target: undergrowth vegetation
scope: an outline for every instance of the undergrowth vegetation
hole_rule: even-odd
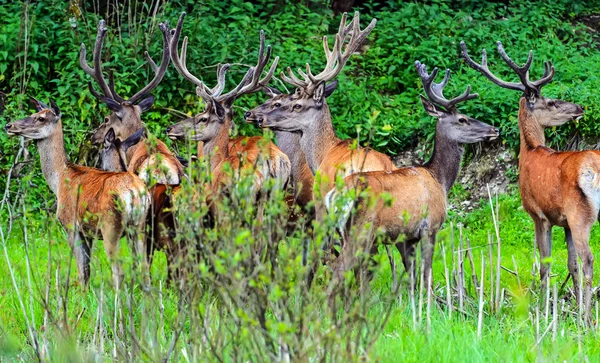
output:
[[[291,221],[283,193],[271,193],[262,218],[257,217],[259,206],[248,194],[251,181],[243,179],[218,203],[219,221],[211,220],[202,189],[212,178],[204,162],[191,163],[175,207],[178,243],[186,246],[186,257],[179,261],[186,279],[169,285],[165,258],[160,252],[152,266],[152,285],[142,289],[125,237],[120,256],[127,272],[124,287],[116,292],[110,284],[110,265],[99,242],[92,247],[92,280],[87,290],[76,282],[75,264],[64,233],[55,217],[56,202],[42,179],[35,146],[0,132],[0,246],[0,360],[102,361],[106,360],[241,361],[355,361],[367,358],[412,361],[584,361],[600,354],[597,342],[599,309],[595,304],[593,327],[585,327],[567,283],[566,248],[562,242],[554,245],[549,296],[538,296],[539,260],[535,254],[533,226],[514,191],[484,202],[471,214],[451,213],[444,229],[439,234],[434,259],[433,291],[428,293],[422,282],[411,290],[397,252],[381,246],[374,262],[359,248],[353,270],[340,277],[323,263],[330,257],[321,249],[335,233],[336,215],[329,215],[321,225],[301,215]],[[501,40],[512,57],[523,63],[530,48],[536,53],[532,78],[540,75],[542,60],[552,59],[558,74],[546,90],[546,94],[583,105],[587,113],[579,123],[549,130],[549,145],[562,148],[594,143],[600,129],[599,33],[580,22],[581,17],[600,10],[595,2],[537,2],[515,3],[435,0],[423,2],[365,3],[360,10],[363,24],[375,16],[379,21],[361,55],[354,55],[339,78],[340,86],[328,101],[336,131],[343,138],[357,138],[390,155],[418,144],[432,144],[435,120],[425,115],[418,100],[420,82],[412,64],[418,59],[430,67],[450,68],[457,80],[448,86],[447,94],[456,94],[467,83],[482,96],[464,107],[464,113],[499,127],[502,143],[515,150],[518,144],[516,95],[496,87],[465,65],[459,56],[459,41],[466,40],[473,55],[487,47],[494,69],[506,69],[495,53],[495,41]],[[158,23],[167,20],[173,25],[183,9],[189,14],[183,32],[191,37],[187,63],[190,71],[213,85],[216,64],[229,62],[237,82],[254,58],[261,28],[283,67],[302,67],[308,61],[315,70],[324,64],[320,35],[334,33],[339,20],[323,2],[126,1],[122,7],[96,9],[98,2],[68,1],[11,2],[0,0],[0,89],[1,123],[30,114],[26,98],[55,99],[62,109],[67,153],[74,162],[94,164],[94,152],[88,140],[90,132],[109,111],[87,91],[87,77],[78,65],[80,44],[92,47],[99,18],[106,18],[109,30],[104,49],[105,68],[115,69],[117,92],[130,96],[151,77],[142,52],[147,51],[157,60],[162,45]],[[150,131],[189,158],[194,146],[173,144],[163,138],[165,127],[203,107],[192,87],[171,68],[155,92],[155,107],[142,116]],[[241,121],[240,114],[264,100],[264,94],[238,100],[235,134],[257,134],[261,132]],[[374,265],[375,277],[369,284],[364,267]],[[270,84],[283,90],[287,86],[276,77]],[[600,237],[599,228],[593,228],[591,240]],[[565,240],[560,231],[553,240]]]

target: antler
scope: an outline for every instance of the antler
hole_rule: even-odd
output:
[[[329,81],[334,78],[339,74],[350,57],[364,41],[374,27],[377,20],[373,19],[367,27],[361,31],[360,26],[359,12],[357,10],[350,24],[346,25],[347,13],[343,13],[338,32],[335,37],[334,47],[331,51],[329,47],[327,36],[323,36],[323,46],[327,61],[326,65],[323,71],[316,76],[312,74],[309,63],[306,64],[306,73],[298,68],[298,73],[302,76],[303,80],[299,79],[292,71],[290,67],[287,68],[288,77],[281,71],[281,76],[284,81],[296,87],[303,89],[305,93],[312,94],[320,83]],[[350,38],[344,51],[342,53],[342,47],[350,33]]]
[[[88,83],[90,91],[96,98],[101,99],[104,97],[110,98],[118,102],[122,102],[124,100],[114,92],[114,89],[109,88],[103,76],[101,65],[101,56],[103,41],[107,31],[104,20],[99,20],[97,35],[93,52],[93,68],[88,65],[86,58],[86,48],[84,44],[81,44],[80,53],[80,64],[85,73],[92,77],[100,87],[103,96],[95,90],[91,82]]]
[[[462,55],[468,65],[481,73],[493,82],[501,87],[535,95],[539,95],[542,87],[551,82],[555,74],[555,70],[550,61],[544,62],[544,75],[540,79],[533,81],[529,81],[529,70],[532,64],[533,58],[533,51],[529,52],[528,58],[524,65],[520,67],[508,56],[503,47],[501,42],[497,42],[498,51],[503,60],[507,63],[512,70],[518,75],[520,82],[507,82],[494,75],[489,69],[487,65],[487,56],[485,48],[482,51],[482,63],[479,64],[472,60],[468,54],[465,42],[461,40],[461,49]]]
[[[431,74],[428,74],[426,65],[423,64],[418,61],[415,61],[415,66],[421,78],[425,92],[430,100],[438,105],[443,107],[449,111],[455,109],[457,104],[469,100],[477,98],[479,94],[470,94],[471,88],[469,84],[464,93],[450,100],[447,99],[443,94],[443,90],[450,78],[450,69],[446,70],[444,78],[441,83],[435,83],[434,81],[439,71],[437,67],[434,68]]]
[[[107,30],[104,20],[100,20],[95,44],[93,54],[93,62],[94,68],[90,67],[86,60],[86,48],[84,44],[81,44],[80,55],[80,64],[85,73],[91,76],[101,88],[102,95],[93,88],[92,81],[88,84],[91,93],[97,98],[101,99],[104,97],[110,98],[120,103],[126,100],[116,93],[114,85],[114,75],[112,70],[109,71],[109,81],[108,85],[104,78],[101,66],[101,56],[102,46]],[[159,27],[163,33],[163,53],[160,66],[159,68],[146,51],[145,56],[148,62],[156,74],[150,83],[149,83],[138,92],[128,99],[127,102],[134,103],[154,89],[160,82],[164,76],[169,62],[169,54],[168,25],[160,23]]]
[[[128,99],[128,102],[134,103],[155,89],[162,80],[165,74],[170,61],[169,42],[169,31],[168,22],[159,23],[159,28],[163,34],[163,50],[160,67],[159,68],[149,55],[148,52],[145,52],[145,57],[148,62],[155,73],[153,79],[144,87],[134,95]]]
[[[260,78],[271,57],[272,49],[270,45],[266,46],[266,55],[265,52],[265,35],[263,29],[260,32],[260,45],[258,55],[258,60],[256,66],[249,69],[242,80],[234,89],[227,93],[218,97],[217,101],[234,100],[245,94],[256,92],[267,86],[275,71],[279,60],[278,56],[275,58],[264,78]]]
[[[266,76],[261,79],[260,77],[270,58],[272,50],[270,45],[266,47],[266,55],[265,52],[265,38],[263,30],[260,34],[260,44],[258,61],[256,66],[249,69],[239,84],[232,90],[226,94],[222,94],[225,87],[225,76],[230,64],[218,65],[217,70],[217,85],[213,88],[209,88],[200,80],[189,72],[186,65],[186,59],[188,38],[184,37],[180,55],[178,52],[178,45],[184,20],[186,13],[182,12],[177,25],[175,29],[171,30],[170,49],[171,56],[173,63],[179,74],[197,86],[196,89],[197,94],[205,100],[213,100],[219,102],[227,100],[232,101],[244,94],[255,92],[266,86],[272,77],[276,68],[279,58],[275,58]]]

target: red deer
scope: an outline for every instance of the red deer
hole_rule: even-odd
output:
[[[353,150],[353,140],[342,140],[336,136],[332,123],[329,108],[325,99],[336,89],[337,82],[326,84],[339,74],[350,57],[360,46],[375,26],[376,18],[363,30],[360,30],[358,11],[350,24],[346,25],[347,14],[343,15],[333,48],[330,51],[326,35],[323,42],[327,63],[324,70],[315,76],[307,63],[305,72],[298,70],[304,80],[295,76],[288,66],[289,77],[282,72],[282,79],[296,88],[295,93],[275,95],[263,104],[245,114],[246,121],[253,121],[261,123],[263,127],[270,128],[278,132],[297,133],[301,135],[299,141],[300,147],[313,174],[319,171],[324,180],[317,186],[323,195],[333,187],[338,170],[343,177],[360,171],[384,170],[389,171],[396,169],[389,157],[372,149],[359,147]],[[342,52],[342,46],[348,41],[346,48]]]
[[[144,242],[143,229],[150,202],[144,182],[132,172],[109,172],[73,164],[68,162],[64,147],[61,113],[57,105],[51,100],[51,108],[39,101],[33,100],[37,112],[28,117],[9,123],[4,127],[10,136],[16,135],[35,140],[40,154],[42,172],[50,188],[57,197],[57,217],[67,232],[69,244],[76,259],[79,280],[82,285],[87,285],[90,277],[90,256],[93,238],[99,237],[103,239],[105,251],[110,261],[115,287],[119,288],[123,275],[122,270],[117,258],[119,240],[128,227],[135,230],[135,251],[144,256]]]
[[[109,71],[109,83],[105,80],[101,66],[101,60],[102,46],[107,30],[102,19],[98,26],[98,30],[93,53],[93,68],[86,62],[86,49],[84,44],[81,45],[80,58],[80,64],[86,74],[90,75],[100,88],[101,92],[96,91],[90,81],[89,84],[90,92],[98,99],[106,104],[111,112],[104,121],[93,133],[91,138],[92,144],[102,144],[109,129],[113,129],[116,139],[125,140],[141,128],[145,127],[141,119],[141,114],[150,109],[154,101],[154,96],[145,97],[161,82],[170,61],[168,42],[168,25],[160,23],[159,27],[163,35],[163,52],[160,66],[157,66],[147,53],[145,54],[148,62],[155,73],[153,79],[139,91],[126,100],[115,91],[113,73]],[[156,139],[156,147],[142,142],[130,148],[127,154],[127,160],[137,160],[135,171],[149,186],[155,183],[168,184],[179,184],[184,174],[183,166],[162,141]],[[120,167],[116,164],[115,169]]]
[[[400,168],[391,172],[383,171],[364,172],[353,174],[345,178],[343,190],[347,191],[356,188],[358,194],[364,192],[375,199],[375,206],[369,206],[369,198],[358,198],[354,201],[349,199],[342,209],[342,217],[340,221],[341,236],[348,237],[353,227],[360,234],[369,233],[380,229],[384,234],[386,244],[395,243],[401,254],[405,268],[413,282],[415,277],[414,267],[415,246],[421,241],[424,282],[428,283],[431,270],[433,253],[437,234],[447,216],[447,195],[458,175],[464,150],[461,144],[478,142],[495,139],[499,134],[497,129],[487,124],[460,113],[456,107],[459,103],[476,98],[478,94],[472,94],[468,85],[464,93],[450,100],[443,95],[443,90],[449,80],[450,70],[446,70],[445,77],[441,83],[434,83],[439,68],[434,68],[430,75],[427,71],[426,66],[417,61],[415,65],[422,81],[424,90],[428,98],[421,96],[421,101],[426,112],[437,119],[434,148],[431,158],[425,165]],[[352,244],[365,239],[363,235],[352,243],[343,238],[342,249],[338,267],[342,270],[352,264],[352,259],[358,246]],[[325,203],[330,212],[336,211],[336,200],[340,194],[340,190],[335,189],[326,194]],[[386,203],[382,197],[383,193],[392,196],[391,203]],[[374,252],[378,247],[373,245]]]
[[[229,164],[232,170],[253,170],[256,182],[254,186],[257,193],[261,190],[264,180],[270,177],[276,181],[276,187],[283,188],[289,177],[290,171],[290,162],[287,156],[271,142],[267,142],[260,137],[241,138],[230,141],[229,131],[233,123],[233,102],[242,95],[256,92],[265,87],[273,74],[278,61],[277,56],[264,79],[260,78],[271,56],[271,47],[267,46],[265,51],[264,31],[260,33],[260,45],[257,65],[249,69],[239,84],[230,92],[223,94],[225,86],[225,77],[229,64],[219,65],[217,69],[217,85],[211,89],[188,71],[186,64],[187,36],[183,41],[181,56],[177,51],[185,14],[182,13],[176,28],[172,30],[170,42],[171,58],[175,67],[184,78],[196,85],[196,92],[207,103],[204,112],[173,125],[167,129],[168,137],[175,139],[187,139],[202,142],[203,147],[202,154],[210,159],[211,169],[214,175],[211,189],[215,193],[231,185],[230,177],[223,166]]]
[[[179,185],[171,186],[163,184],[155,184],[149,188],[152,204],[151,212],[147,218],[147,224],[153,239],[147,241],[147,250],[148,264],[152,265],[153,256],[156,249],[164,251],[167,259],[168,269],[168,281],[178,280],[182,275],[178,264],[186,251],[173,239],[176,225],[172,211],[172,199],[180,189]],[[112,127],[106,134],[101,155],[102,170],[111,171],[135,171],[137,164],[136,159],[127,162],[126,154],[128,149],[140,142],[146,129],[142,128],[122,142],[116,137]]]
[[[534,57],[531,50],[525,64],[521,68],[507,55],[500,42],[496,43],[501,57],[518,76],[520,82],[507,82],[497,77],[488,68],[486,50],[482,50],[482,61],[480,65],[469,57],[465,43],[461,41],[462,55],[468,65],[481,73],[498,86],[520,92],[521,96],[519,104],[518,123],[520,134],[519,179],[520,192],[523,206],[533,220],[535,227],[535,238],[541,258],[540,276],[543,290],[547,288],[550,269],[552,226],[559,226],[565,229],[568,252],[568,268],[573,280],[577,298],[579,302],[579,281],[577,255],[581,259],[585,284],[585,307],[588,318],[591,306],[591,292],[593,272],[593,255],[589,247],[590,229],[599,216],[600,206],[600,186],[598,182],[600,169],[600,150],[559,152],[548,148],[545,143],[544,128],[560,125],[583,116],[584,112],[583,108],[576,104],[541,96],[541,88],[551,82],[555,74],[555,70],[550,61],[545,62],[543,77],[535,81],[529,80],[529,71]]]
[[[306,157],[300,146],[300,134],[296,132],[290,132],[277,130],[273,130],[276,138],[276,145],[289,157],[291,164],[291,179],[293,190],[293,201],[303,209],[307,209],[308,203],[312,201],[313,193],[314,176],[306,160]],[[262,127],[261,119],[256,121],[252,119],[252,113],[249,111],[244,114],[247,122],[252,123],[256,122],[259,127]],[[265,87],[265,91],[271,98],[281,94],[278,90],[269,87]]]

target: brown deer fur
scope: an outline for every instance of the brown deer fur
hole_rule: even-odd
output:
[[[531,50],[524,66],[518,66],[506,53],[501,43],[497,41],[498,53],[519,78],[519,82],[507,82],[494,75],[488,68],[486,51],[482,50],[482,63],[477,63],[469,57],[465,42],[461,42],[462,55],[468,65],[481,73],[498,86],[520,92],[518,122],[520,134],[519,181],[522,204],[533,220],[535,227],[535,239],[541,256],[540,275],[543,291],[548,288],[552,239],[552,226],[556,225],[564,228],[567,242],[568,256],[568,269],[573,280],[576,298],[581,303],[579,296],[579,276],[577,256],[581,259],[585,286],[584,300],[586,319],[590,320],[592,289],[593,267],[593,257],[589,244],[591,227],[599,217],[600,205],[600,152],[592,150],[586,151],[558,152],[545,146],[544,128],[559,126],[567,122],[582,117],[585,112],[581,106],[560,100],[543,97],[541,93],[542,87],[551,82],[555,74],[555,69],[550,61],[545,62],[543,77],[535,81],[529,80],[529,70],[533,61],[533,54]]]
[[[114,284],[118,288],[123,275],[122,270],[116,259],[119,241],[127,225],[135,228],[137,241],[135,246],[138,252],[143,254],[143,228],[149,205],[149,201],[144,182],[137,176],[130,172],[108,172],[69,163],[65,154],[62,127],[59,109],[53,104],[51,110],[41,102],[35,102],[38,112],[26,118],[7,124],[6,129],[10,135],[19,135],[36,140],[41,159],[42,171],[51,189],[57,197],[57,217],[67,231],[69,243],[76,259],[80,283],[87,285],[90,275],[91,238],[98,237],[103,238],[105,250],[111,262]]]

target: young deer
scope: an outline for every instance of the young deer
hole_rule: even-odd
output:
[[[173,238],[175,231],[175,220],[171,210],[173,196],[178,193],[179,186],[170,186],[163,184],[156,184],[150,188],[149,193],[152,197],[151,213],[147,216],[147,224],[153,239],[148,241],[146,250],[149,264],[151,267],[154,253],[156,249],[163,250],[167,258],[168,272],[168,280],[178,280],[182,275],[181,271],[177,264],[179,259],[183,257],[185,251]],[[109,171],[134,171],[137,164],[135,158],[127,164],[126,154],[128,149],[140,142],[144,134],[145,128],[141,129],[122,142],[116,137],[114,131],[111,127],[106,134],[101,155],[102,169]]]
[[[105,251],[111,263],[114,284],[117,289],[123,276],[121,267],[117,261],[118,244],[127,227],[135,228],[136,238],[135,249],[139,254],[144,255],[144,240],[143,231],[150,202],[144,182],[135,174],[128,172],[108,172],[69,163],[64,148],[61,114],[57,105],[51,100],[51,108],[39,101],[33,100],[37,112],[28,117],[9,123],[4,127],[10,136],[22,136],[36,141],[40,155],[42,171],[50,188],[57,197],[57,217],[67,232],[69,244],[76,259],[79,279],[82,285],[87,285],[90,277],[90,256],[93,238],[99,237],[103,239]]]
[[[320,171],[323,181],[318,187],[323,195],[333,187],[338,170],[343,177],[359,171],[383,170],[390,171],[396,168],[388,156],[368,148],[352,148],[353,140],[342,140],[336,136],[331,120],[331,116],[326,99],[336,89],[337,81],[325,85],[339,74],[350,57],[360,46],[375,26],[376,18],[363,30],[360,30],[359,15],[357,11],[352,21],[346,26],[347,14],[343,15],[333,48],[329,49],[327,37],[322,37],[327,63],[324,70],[317,75],[313,75],[307,63],[305,72],[298,70],[303,80],[295,76],[288,66],[289,77],[282,73],[283,80],[295,87],[295,92],[291,94],[272,94],[272,98],[245,114],[246,121],[261,123],[263,127],[270,128],[277,132],[300,133],[299,140],[300,148],[304,153],[308,165],[313,173]],[[348,40],[346,48],[342,51],[342,46]]]
[[[476,98],[478,94],[471,94],[469,85],[463,94],[448,101],[443,94],[443,90],[449,80],[451,70],[446,70],[445,77],[441,83],[434,83],[439,68],[434,68],[431,74],[427,73],[426,66],[417,61],[415,65],[422,81],[424,90],[429,100],[421,95],[421,101],[426,112],[437,119],[433,154],[428,162],[422,166],[400,168],[391,172],[381,171],[363,172],[350,175],[344,181],[344,191],[356,188],[359,193],[364,191],[376,199],[374,207],[369,206],[369,201],[360,197],[341,208],[343,215],[340,221],[341,236],[347,237],[353,227],[360,233],[368,233],[379,229],[385,233],[384,243],[395,243],[401,254],[406,271],[414,282],[414,256],[417,243],[422,240],[423,274],[424,281],[428,284],[437,232],[447,217],[447,195],[458,175],[463,153],[462,144],[495,139],[499,134],[496,128],[460,113],[456,107],[459,103]],[[343,270],[350,264],[357,247],[344,240],[338,266]],[[330,212],[336,211],[335,202],[341,192],[335,189],[326,194],[325,203]],[[391,204],[385,203],[381,197],[384,192],[392,196]]]
[[[104,140],[108,130],[112,128],[116,138],[124,140],[145,126],[141,119],[141,113],[150,109],[154,101],[154,96],[145,97],[161,82],[169,63],[168,30],[168,24],[158,24],[163,36],[163,52],[160,66],[156,65],[146,51],[146,59],[155,73],[154,78],[142,89],[126,100],[115,92],[113,72],[109,72],[109,82],[107,83],[102,72],[101,63],[102,46],[107,29],[103,20],[100,20],[93,55],[93,68],[86,62],[86,49],[84,44],[81,45],[80,58],[80,64],[86,74],[90,75],[100,88],[101,92],[96,91],[90,81],[89,84],[90,92],[98,99],[106,104],[111,112],[100,126],[93,133],[90,141],[94,144],[101,144]],[[134,170],[149,186],[155,183],[168,184],[179,184],[184,174],[184,169],[179,161],[160,140],[156,140],[156,147],[142,143],[130,148],[126,155],[128,160],[138,160]],[[119,169],[120,165],[113,165],[113,169]]]
[[[225,75],[230,65],[218,65],[217,72],[218,83],[214,88],[210,89],[201,81],[189,72],[186,66],[187,37],[184,38],[181,55],[177,51],[185,14],[182,13],[176,28],[172,30],[170,42],[171,58],[176,69],[184,78],[196,85],[197,94],[207,103],[204,112],[173,125],[167,129],[168,137],[175,139],[187,139],[203,143],[202,154],[210,159],[211,169],[214,175],[212,188],[213,192],[218,192],[224,187],[229,187],[232,182],[222,166],[229,164],[232,170],[253,169],[256,181],[255,186],[256,194],[260,191],[265,179],[272,178],[276,180],[277,188],[283,188],[289,177],[290,171],[290,162],[287,156],[271,142],[267,142],[260,137],[241,138],[230,140],[229,131],[233,123],[233,102],[242,95],[257,92],[265,86],[273,75],[279,58],[276,57],[266,76],[261,79],[261,75],[271,56],[271,47],[267,46],[265,55],[265,43],[264,32],[260,32],[260,40],[259,57],[257,65],[249,69],[240,83],[230,92],[223,94],[225,86]]]
[[[461,42],[462,54],[467,64],[501,87],[517,91],[522,93],[519,104],[518,122],[520,133],[519,179],[520,192],[523,206],[533,220],[535,227],[535,238],[541,257],[540,276],[543,290],[547,288],[550,269],[552,226],[559,226],[565,229],[568,252],[568,268],[574,283],[575,294],[579,302],[579,281],[577,255],[581,259],[585,284],[585,307],[588,318],[591,307],[591,288],[593,273],[593,256],[589,245],[590,231],[595,221],[599,218],[600,204],[600,150],[558,152],[545,146],[544,128],[560,125],[583,116],[584,111],[582,107],[576,104],[541,96],[541,88],[551,82],[556,72],[550,61],[545,62],[545,70],[542,78],[536,81],[529,81],[529,71],[534,57],[531,50],[525,65],[520,67],[508,57],[500,42],[496,43],[502,58],[517,75],[520,82],[506,82],[494,75],[488,68],[486,50],[482,50],[482,61],[480,65],[469,57],[465,43]]]

